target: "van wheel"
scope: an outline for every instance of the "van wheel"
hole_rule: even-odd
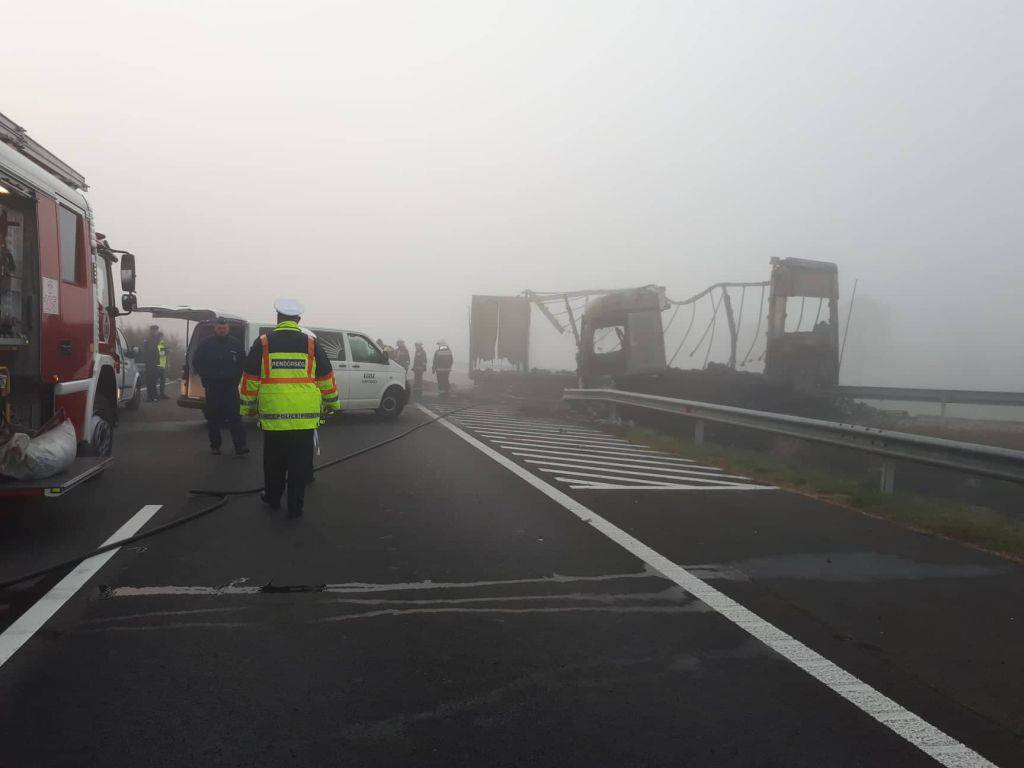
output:
[[[387,418],[396,418],[402,411],[405,404],[405,399],[402,388],[395,386],[387,389],[384,393],[381,399],[380,406],[376,409],[376,413],[380,416]]]
[[[133,397],[124,405],[127,410],[135,411],[139,409],[141,402],[141,382],[137,380],[134,390]]]
[[[115,408],[107,396],[96,394],[93,414],[89,422],[88,443],[85,451],[88,456],[110,456],[113,452]]]

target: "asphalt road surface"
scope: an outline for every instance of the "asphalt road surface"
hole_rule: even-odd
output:
[[[501,403],[431,401],[390,422],[363,415],[343,416],[321,430],[322,463],[402,432],[443,412],[466,408],[388,445],[318,474],[300,520],[267,510],[255,496],[239,497],[208,517],[46,579],[0,593],[0,766],[530,765],[535,766],[911,766],[1024,765],[1024,568],[1000,558],[621,441],[589,426],[530,416]],[[0,514],[0,580],[61,560],[137,529],[152,528],[210,503],[186,496],[188,488],[233,489],[260,485],[259,434],[250,457],[209,456],[200,415],[165,402],[122,417],[113,469],[59,501],[6,504]]]

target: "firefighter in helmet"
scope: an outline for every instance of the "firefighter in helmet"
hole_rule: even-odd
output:
[[[298,327],[304,306],[294,299],[278,299],[275,303],[278,324],[273,331],[258,338],[249,351],[241,384],[241,415],[258,415],[263,435],[264,490],[260,499],[276,510],[287,488],[288,517],[297,517],[303,513],[305,489],[311,473],[315,431],[321,423],[322,414],[340,411],[339,395],[329,357],[317,340]]]
[[[439,394],[446,397],[450,391],[450,375],[453,365],[453,354],[450,348],[444,340],[440,340],[433,357],[432,370],[436,375]]]

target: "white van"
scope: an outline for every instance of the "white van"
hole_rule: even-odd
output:
[[[405,369],[392,359],[366,334],[358,331],[302,326],[303,330],[313,334],[330,359],[336,377],[342,411],[372,410],[382,416],[393,418],[399,415],[408,401],[409,393]],[[182,407],[201,408],[205,403],[205,392],[199,377],[192,370],[192,357],[199,343],[213,333],[213,318],[220,316],[228,320],[230,333],[241,341],[247,351],[260,335],[273,332],[275,323],[259,323],[228,315],[218,315],[210,310],[148,308],[141,311],[151,311],[154,317],[171,317],[195,322],[190,335],[181,380],[181,394],[177,402]]]
[[[120,361],[120,370],[116,375],[117,401],[118,407],[123,407],[129,410],[137,410],[141,404],[142,376],[140,366],[136,361],[139,351],[137,347],[129,345],[121,329],[117,327],[116,332],[117,353]]]

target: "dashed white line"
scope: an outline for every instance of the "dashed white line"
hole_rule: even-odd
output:
[[[0,636],[0,668],[99,570],[99,569],[119,552],[118,547],[82,562],[13,623]],[[102,546],[112,544],[134,535],[160,510],[162,505],[146,505],[121,526]]]
[[[453,424],[441,419],[439,424],[492,459],[635,556],[696,597],[736,626],[754,637],[828,688],[947,768],[994,768],[994,764],[976,752],[897,703],[754,613],[687,570],[603,518],[592,510]],[[432,417],[438,416],[421,404],[421,411]]]

